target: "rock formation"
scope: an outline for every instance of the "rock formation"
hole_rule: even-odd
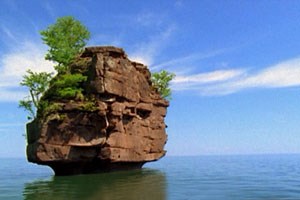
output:
[[[68,100],[54,100],[50,102],[53,107],[42,117],[38,118],[27,125],[27,157],[30,162],[50,166],[54,171],[56,175],[64,175],[84,173],[91,173],[110,170],[140,168],[146,162],[157,160],[165,155],[164,146],[167,139],[164,120],[169,101],[162,99],[156,90],[151,86],[150,73],[146,66],[129,60],[123,49],[107,46],[105,47],[87,47],[78,61],[73,64],[72,69],[80,70],[88,77],[84,85],[83,95],[90,97]]]

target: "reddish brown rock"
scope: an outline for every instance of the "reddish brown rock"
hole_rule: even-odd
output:
[[[84,87],[84,95],[89,97],[90,101],[84,100],[56,101],[51,102],[56,108],[41,119],[37,119],[27,125],[28,144],[27,149],[28,160],[34,163],[51,166],[57,175],[62,175],[99,172],[105,170],[139,168],[146,162],[157,160],[165,155],[164,146],[167,140],[164,119],[168,102],[160,97],[156,90],[151,87],[150,73],[146,66],[129,60],[122,49],[114,47],[87,47],[81,56],[85,62],[75,64],[73,68],[80,68],[89,77]]]

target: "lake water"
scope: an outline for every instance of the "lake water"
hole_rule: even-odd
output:
[[[65,177],[54,177],[51,169],[47,167],[30,164],[24,159],[0,159],[0,199],[7,200],[23,199],[32,200],[46,200],[50,199],[61,200],[83,199],[92,200],[115,200],[119,199],[130,200],[174,200],[258,200],[262,199],[271,200],[296,200],[300,199],[300,155],[260,155],[258,156],[210,156],[188,157],[166,157],[156,162],[146,164],[142,170],[138,170],[107,173],[88,175],[81,175]]]

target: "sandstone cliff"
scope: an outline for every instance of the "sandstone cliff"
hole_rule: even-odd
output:
[[[72,68],[83,73],[88,77],[84,85],[83,98],[68,100],[49,100],[52,107],[42,116],[27,125],[27,134],[28,138],[27,155],[29,161],[35,163],[49,166],[54,170],[56,175],[63,175],[83,173],[91,173],[106,170],[139,168],[146,162],[157,160],[165,155],[164,146],[167,139],[164,120],[169,101],[164,100],[151,86],[150,73],[146,66],[129,60],[123,49],[108,46],[106,47],[87,47],[79,59]]]

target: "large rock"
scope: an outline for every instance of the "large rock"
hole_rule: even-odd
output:
[[[27,125],[28,144],[27,149],[27,157],[30,162],[49,166],[54,170],[56,175],[63,175],[83,173],[90,173],[109,170],[139,168],[146,162],[157,160],[165,155],[164,146],[167,140],[164,119],[168,102],[160,97],[156,90],[151,87],[150,73],[146,66],[129,60],[123,49],[112,47],[87,47],[83,53],[79,61],[72,66],[75,70],[81,70],[89,77],[85,84],[83,93],[90,100],[74,100],[51,101],[52,110],[41,118],[35,120]]]

